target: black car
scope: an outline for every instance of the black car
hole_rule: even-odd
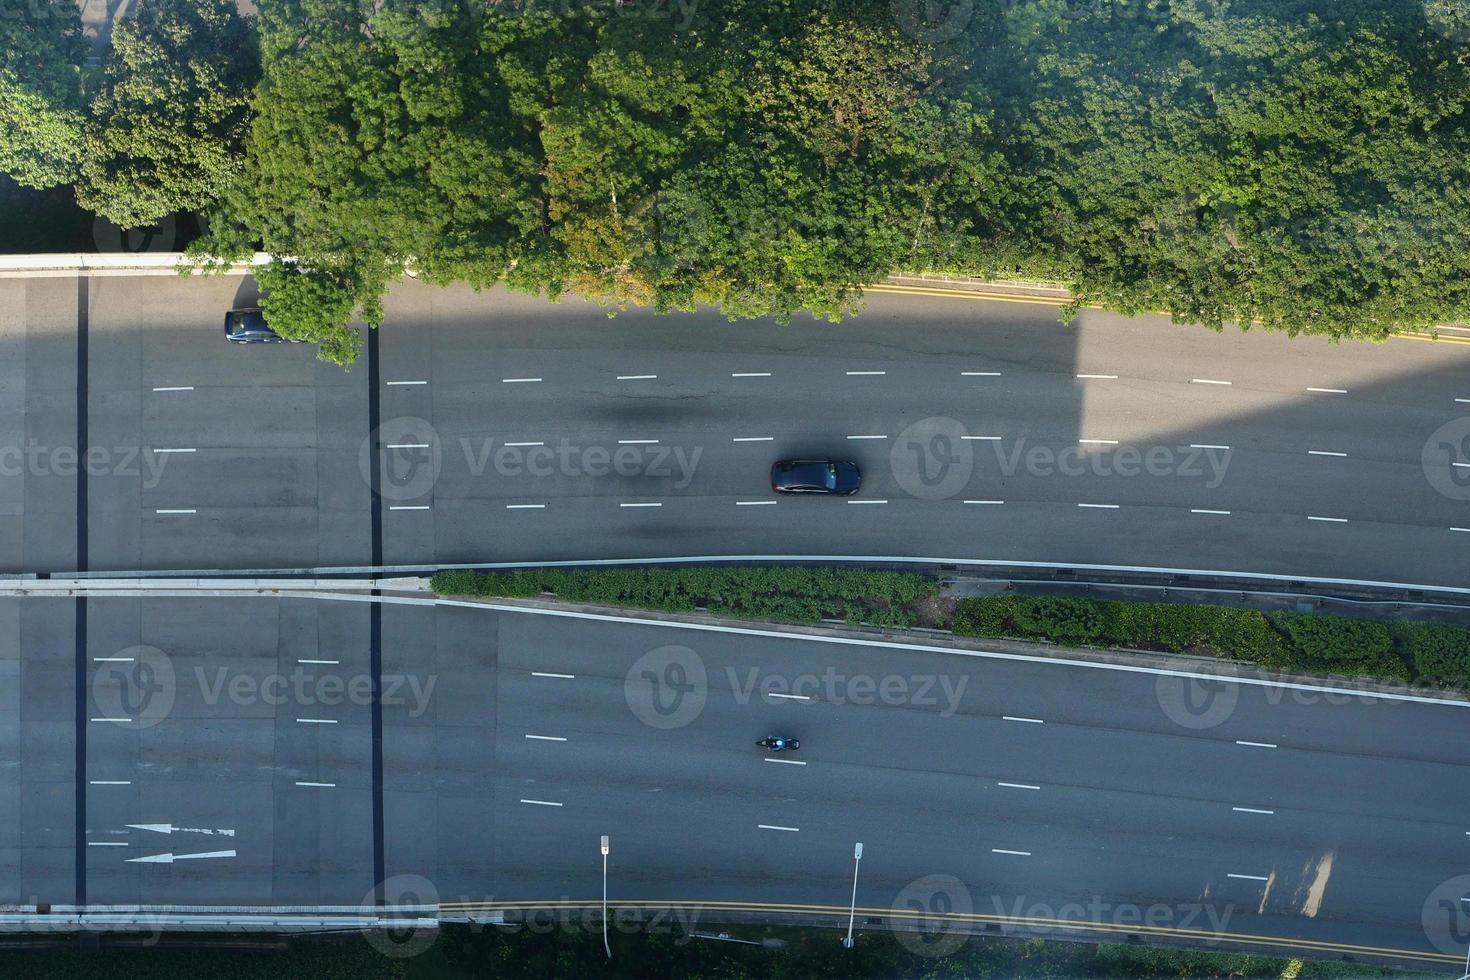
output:
[[[235,309],[226,314],[224,322],[225,337],[230,341],[237,343],[279,343],[287,341],[271,330],[267,324],[260,307]]]
[[[854,462],[843,460],[787,460],[774,463],[771,473],[772,490],[779,493],[823,494],[848,496],[856,493],[861,486],[861,474]]]

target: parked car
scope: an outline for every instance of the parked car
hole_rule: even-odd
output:
[[[232,310],[225,315],[224,328],[226,339],[236,343],[279,343],[288,341],[270,329],[259,306]]]
[[[853,462],[844,460],[809,460],[780,460],[772,466],[771,483],[774,492],[788,494],[822,494],[847,496],[857,493],[861,484],[861,472]]]

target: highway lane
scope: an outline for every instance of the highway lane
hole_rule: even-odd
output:
[[[730,323],[707,313],[661,317],[634,310],[610,322],[596,305],[403,284],[389,296],[380,358],[383,560],[390,564],[762,554],[903,556],[1216,569],[1466,586],[1470,516],[1470,414],[1470,348],[1405,340],[1376,346],[1199,330],[1087,311],[1070,328],[1055,324],[1053,307],[874,293],[865,314],[847,323]],[[314,362],[307,347],[232,347],[218,337],[219,310],[254,297],[250,279],[97,278],[87,285],[89,443],[99,463],[87,481],[88,566],[94,569],[336,566],[372,561],[368,365],[347,373]],[[0,282],[9,445],[27,448],[25,465],[0,471],[0,564],[12,570],[66,571],[78,564],[75,389],[79,290],[72,279],[25,279]],[[849,455],[867,474],[860,502],[772,500],[765,477],[773,457],[811,454]]]
[[[841,905],[850,886],[852,842],[865,842],[858,905],[904,908],[914,890],[994,916],[1078,918],[1120,926],[1149,907],[1169,925],[1207,922],[1232,933],[1445,954],[1466,920],[1440,920],[1434,902],[1467,871],[1462,706],[1376,700],[1317,690],[1188,681],[1146,673],[751,633],[723,633],[446,606],[383,606],[383,768],[375,779],[369,706],[351,693],[371,672],[367,607],[361,602],[263,598],[88,600],[83,771],[71,764],[78,737],[72,717],[72,599],[0,602],[7,724],[0,745],[0,874],[10,902],[70,903],[80,867],[89,903],[294,905],[357,904],[371,893],[378,849],[391,892],[408,882],[450,907],[593,898],[600,892],[598,836],[613,836],[611,896],[629,902],[715,901]],[[768,762],[752,743],[773,730],[804,739],[790,762]],[[77,794],[87,807],[82,834],[73,835]],[[384,810],[380,840],[373,826],[375,798]]]

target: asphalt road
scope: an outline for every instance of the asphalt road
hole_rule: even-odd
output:
[[[368,605],[360,602],[260,598],[87,600],[83,718],[73,718],[75,599],[0,600],[6,724],[0,737],[0,902],[111,905],[353,906],[372,898],[380,865],[387,899],[439,902],[446,915],[487,914],[517,902],[584,902],[600,895],[599,835],[611,836],[609,897],[627,903],[719,902],[846,908],[855,842],[865,843],[856,899],[864,922],[891,909],[974,913],[1024,928],[1052,919],[1226,934],[1272,948],[1341,956],[1349,946],[1393,950],[1390,958],[1454,958],[1470,922],[1455,906],[1470,890],[1466,872],[1465,706],[1372,700],[1320,691],[1181,680],[1151,673],[868,645],[438,606],[382,606],[383,763],[374,773],[370,708],[360,691],[372,672]],[[752,742],[773,731],[803,740],[789,762],[769,762]]]
[[[0,569],[23,571],[344,566],[372,563],[371,414],[376,403],[382,479],[382,562],[395,565],[727,555],[893,556],[1181,568],[1470,586],[1470,345],[1398,340],[1378,346],[1195,329],[1089,311],[1064,328],[1050,306],[874,292],[863,315],[844,324],[729,322],[712,313],[660,317],[634,310],[611,320],[594,305],[403,284],[388,297],[374,392],[366,361],[348,373],[315,362],[308,346],[233,347],[220,338],[220,311],[255,297],[249,279],[96,278],[0,280],[0,423],[9,453],[0,468]],[[846,456],[862,465],[865,488],[854,501],[774,499],[766,478],[775,457]],[[78,337],[85,336],[86,543],[78,542]]]

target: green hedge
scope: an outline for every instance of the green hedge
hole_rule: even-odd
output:
[[[1273,614],[1224,607],[1007,595],[960,600],[955,611],[953,628],[956,635],[1043,640],[1062,643],[1200,654],[1252,661],[1273,669],[1402,680],[1418,679],[1449,687],[1470,689],[1470,628],[1422,623],[1388,624],[1344,617],[1278,612]]]
[[[793,623],[814,623],[828,617],[900,628],[915,623],[913,603],[937,593],[939,584],[934,577],[916,574],[832,568],[722,567],[591,570],[540,569],[508,572],[446,571],[433,575],[432,588],[439,595],[526,597],[549,593],[568,601],[683,612],[703,607],[716,614]]]

